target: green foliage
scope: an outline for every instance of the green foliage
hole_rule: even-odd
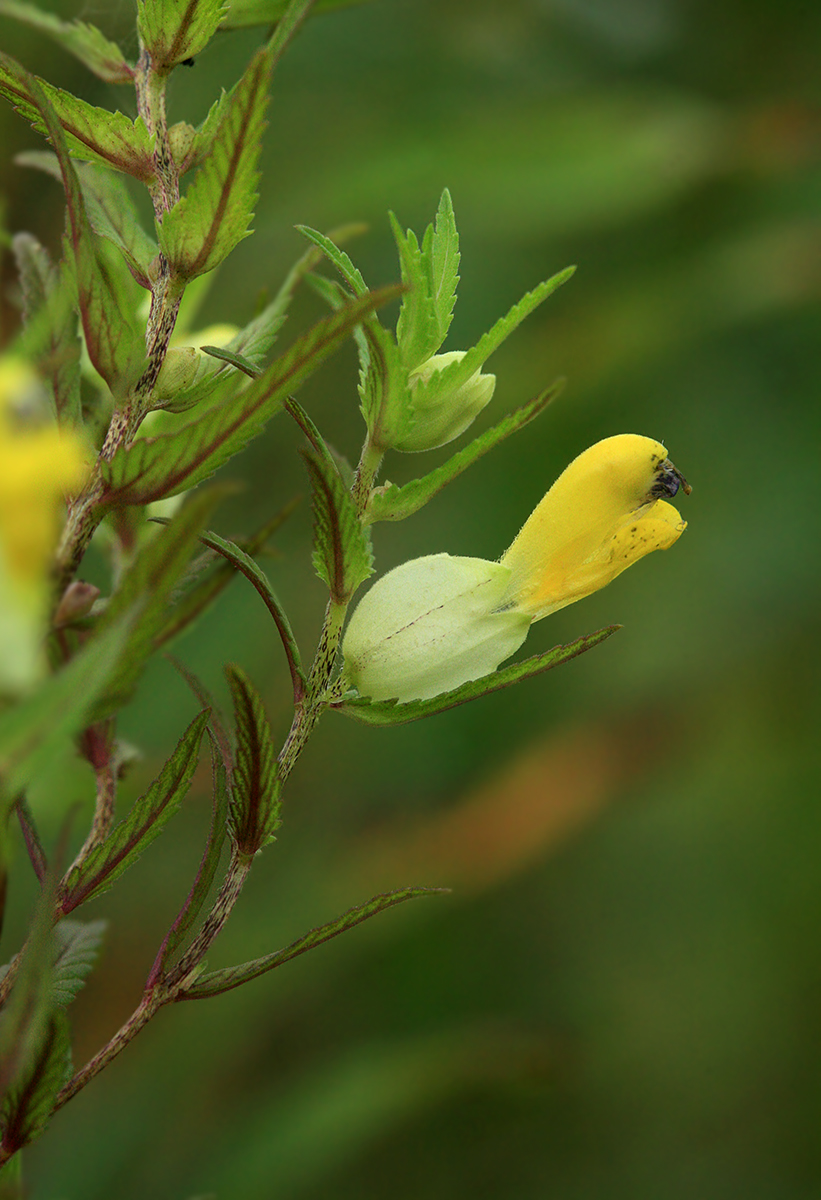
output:
[[[237,88],[232,92],[223,117],[196,178],[186,194],[164,218],[158,230],[160,244],[176,276],[187,280],[211,270],[221,262],[250,231],[249,227],[257,197],[258,165],[272,63],[268,50],[261,50],[251,62]]]
[[[40,89],[65,135],[66,144],[74,157],[98,163],[130,175],[144,183],[153,181],[154,172],[151,143],[148,132],[140,116],[134,122],[122,113],[95,107],[69,93],[33,76],[28,76],[16,62],[6,54],[0,53],[0,95],[4,95],[25,118],[56,147],[52,128],[44,117],[42,101],[36,97],[32,82]]]
[[[280,823],[280,791],[276,753],[270,727],[262,699],[246,674],[234,663],[225,668],[233,699],[236,745],[230,811],[231,833],[240,854],[250,857],[273,840]]]
[[[187,566],[200,533],[226,489],[214,487],[196,494],[185,504],[166,529],[156,531],[139,549],[130,568],[125,573],[100,623],[100,635],[116,625],[125,614],[134,613],[130,634],[128,655],[121,658],[94,710],[95,719],[100,720],[118,709],[130,696],[154,647],[155,641],[166,622],[169,600]]]
[[[403,520],[419,510],[440,491],[481,457],[513,433],[521,429],[542,412],[560,393],[565,383],[560,380],[480,435],[440,466],[424,476],[400,487],[390,482],[372,491],[365,516],[367,522]]]
[[[106,39],[98,28],[81,21],[64,22],[50,12],[45,12],[21,0],[0,0],[0,16],[12,17],[34,28],[52,39],[73,55],[98,77],[109,83],[129,84],[133,82],[134,71],[117,45]]]
[[[0,715],[0,776],[3,782],[4,806],[9,806],[17,795],[49,762],[67,739],[80,731],[87,723],[99,696],[130,653],[129,636],[137,614],[122,607],[113,618],[106,621],[105,629],[64,667],[46,680],[28,697]]]
[[[80,368],[81,346],[78,329],[75,290],[64,263],[54,268],[45,248],[29,233],[15,234],[12,245],[22,289],[24,326],[20,336],[20,346],[25,356],[38,365],[43,375],[51,383],[56,417],[60,423],[69,426],[81,425]]]
[[[221,994],[256,978],[350,929],[389,908],[421,896],[446,894],[449,889],[432,887],[408,887],[375,896],[364,904],[351,909],[332,921],[313,929],[284,948],[275,952],[234,967],[222,969],[202,975],[185,994],[185,999],[198,999]]]
[[[604,641],[621,627],[614,625],[582,637],[564,646],[558,646],[548,651],[496,671],[490,675],[474,680],[427,700],[420,700],[401,703],[394,701],[373,701],[355,696],[348,696],[331,705],[333,709],[365,724],[387,726],[409,723],[444,711],[505,688],[524,679],[542,673],[574,658]]]
[[[262,431],[269,419],[281,410],[284,398],[298,387],[339,345],[364,316],[396,295],[396,287],[370,293],[321,321],[301,337],[254,382],[234,396],[231,403],[210,408],[175,433],[142,439],[120,449],[105,468],[108,502],[116,505],[143,504],[177,494],[204,480]]]
[[[194,57],[207,45],[216,31],[228,7],[219,0],[137,0],[137,23],[140,36],[151,56],[153,69],[163,74],[185,60]]]
[[[57,1009],[49,1014],[45,1029],[34,1053],[28,1060],[5,1095],[0,1112],[0,1122],[2,1137],[0,1144],[5,1155],[14,1153],[34,1139],[45,1127],[50,1117],[56,1096],[71,1074],[71,1047],[68,1020],[63,1010]]]
[[[162,831],[168,822],[179,809],[188,791],[198,761],[200,745],[209,716],[208,711],[203,711],[193,720],[179,742],[174,752],[146,793],[136,801],[126,817],[116,825],[102,842],[92,848],[82,862],[72,868],[67,876],[59,897],[60,911],[65,914],[108,890],[127,868],[133,864]]]
[[[396,330],[398,345],[407,371],[413,371],[439,350],[445,339],[451,322],[459,277],[459,241],[450,193],[446,188],[442,194],[434,225],[427,226],[421,248],[412,230],[403,234],[394,214],[389,214],[399,254],[403,281],[409,289],[403,298]]]
[[[339,604],[347,604],[356,589],[373,573],[373,555],[368,532],[361,523],[351,494],[341,476],[337,464],[310,418],[295,402],[291,401],[287,407],[308,438],[311,448],[304,455],[312,490],[314,522],[314,541],[313,564],[318,576],[329,588],[333,600]]]
[[[289,0],[233,0],[221,28],[226,30],[250,27],[260,25],[268,26],[282,19],[289,6]],[[316,13],[329,12],[363,2],[363,0],[316,0],[312,10]]]
[[[56,952],[52,978],[52,999],[55,1005],[65,1008],[82,988],[98,957],[107,923],[104,919],[84,922],[63,918],[55,927],[54,932]]]

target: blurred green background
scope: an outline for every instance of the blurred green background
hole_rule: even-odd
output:
[[[818,807],[821,296],[821,6],[802,0],[388,0],[313,19],[276,74],[255,232],[222,268],[201,319],[245,321],[303,248],[294,223],[323,228],[362,219],[370,231],[348,248],[372,285],[398,276],[386,209],[421,233],[445,184],[451,189],[462,238],[462,291],[446,350],[468,346],[529,287],[573,261],[580,270],[490,361],[500,381],[481,428],[565,373],[570,385],[552,409],[405,524],[375,529],[379,571],[434,550],[496,558],[563,465],[594,439],[629,430],[661,439],[694,488],[681,507],[690,528],[671,553],[651,557],[606,590],[534,627],[529,653],[615,621],[625,628],[600,648],[553,673],[424,723],[380,732],[329,715],[294,775],[278,844],[267,849],[210,963],[224,965],[266,952],[378,890],[415,882],[453,885],[453,894],[398,909],[229,996],[164,1011],[115,1064],[64,1111],[25,1162],[35,1200],[180,1200],[205,1194],[249,1200],[542,1200],[808,1200],[821,1194],[821,814]],[[195,870],[210,812],[206,770],[162,841],[90,913],[111,918],[106,956],[73,1011],[79,1057],[90,1055],[132,1009],[157,945]],[[221,663],[240,661],[265,693],[277,732],[287,728],[287,677],[280,648],[256,594],[239,581],[175,652],[224,699]],[[221,512],[221,532],[247,533],[305,486],[295,430],[281,417],[226,472],[248,484]],[[123,733],[145,756],[123,789],[124,803],[147,784],[196,707],[171,665],[158,662],[124,717]],[[63,204],[53,181],[9,164],[15,151],[40,145],[28,126],[5,107],[0,112],[7,229],[30,228],[56,248]],[[304,500],[266,563],[308,653],[325,603],[307,560],[311,512]],[[172,119],[200,120],[220,87],[232,84],[259,38],[252,32],[222,36],[171,84]],[[347,348],[300,395],[328,439],[353,458],[362,439]],[[132,99],[90,79],[52,44],[2,19],[1,45],[49,80],[108,106]],[[64,3],[58,11],[96,21],[134,53],[131,6]],[[5,955],[12,953],[32,898],[22,851],[15,866]],[[390,459],[384,477],[404,482],[447,455]],[[309,293],[296,304],[282,344],[322,312]],[[14,328],[6,256],[5,333]],[[88,806],[88,780],[79,772],[72,786]],[[45,783],[41,819],[55,827]]]

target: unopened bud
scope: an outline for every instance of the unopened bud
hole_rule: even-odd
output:
[[[491,399],[495,390],[496,376],[477,370],[464,382],[454,387],[445,374],[447,368],[462,361],[466,351],[453,351],[432,356],[411,375],[409,381],[414,407],[414,422],[410,430],[393,448],[403,452],[417,452],[437,448],[453,440],[465,431]]]

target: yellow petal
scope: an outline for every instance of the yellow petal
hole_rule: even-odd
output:
[[[595,444],[573,461],[547,493],[501,560],[512,572],[507,604],[537,620],[599,589],[646,553],[672,545],[685,527],[676,509],[656,496],[675,493],[679,485],[687,486],[669,462],[664,445],[640,435],[618,435]]]

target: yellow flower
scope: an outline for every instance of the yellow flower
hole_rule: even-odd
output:
[[[26,685],[36,674],[49,595],[49,570],[59,531],[59,516],[63,496],[80,489],[89,471],[80,441],[73,435],[61,433],[54,424],[43,421],[43,387],[32,367],[23,360],[9,357],[0,361],[0,688],[7,689]]]
[[[345,676],[366,697],[404,701],[425,699],[491,673],[524,642],[531,623],[605,586],[622,571],[650,551],[672,546],[686,526],[673,506],[661,497],[691,490],[659,442],[635,435],[621,435],[601,441],[581,454],[554,483],[499,563],[440,554],[411,560],[378,580],[357,606],[342,642]]]

